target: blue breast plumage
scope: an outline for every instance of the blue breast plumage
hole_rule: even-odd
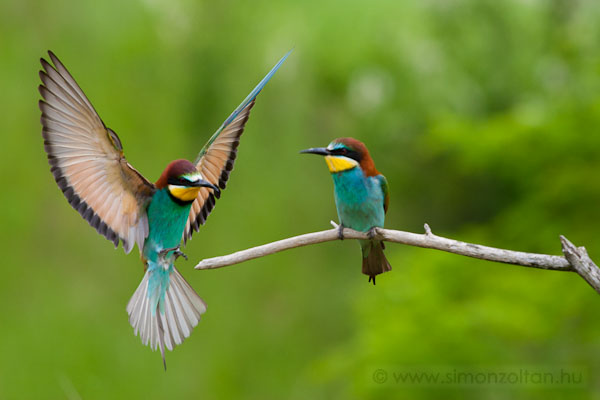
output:
[[[365,232],[375,226],[383,227],[385,217],[384,206],[384,194],[378,177],[366,177],[360,168],[352,168],[354,169],[332,174],[334,182],[334,191],[335,201],[339,218],[343,225],[356,230]]]

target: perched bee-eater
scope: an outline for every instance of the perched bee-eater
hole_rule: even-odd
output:
[[[343,239],[342,232],[344,227],[364,232],[372,232],[373,227],[383,227],[389,201],[389,196],[387,180],[377,169],[365,145],[361,142],[353,138],[338,138],[333,141],[325,148],[312,148],[300,151],[303,153],[310,153],[325,156],[325,160],[334,181],[334,194],[337,211],[340,222],[339,237]],[[383,252],[384,248],[383,242],[375,240],[359,240],[362,252],[362,273],[369,276],[369,281],[375,283],[376,275],[389,271],[391,267]]]
[[[170,162],[154,185],[128,163],[124,156],[122,144],[116,133],[105,125],[84,93],[69,72],[53,53],[48,52],[53,65],[42,59],[40,94],[44,99],[39,101],[44,145],[54,178],[70,204],[93,227],[117,247],[120,240],[126,254],[137,243],[145,270],[143,279],[127,305],[130,323],[143,342],[154,350],[159,346],[165,368],[165,347],[170,350],[189,336],[206,309],[205,303],[185,280],[173,264],[179,256],[186,256],[178,249],[182,240],[186,242],[206,219],[226,185],[236,157],[238,144],[256,97],[290,53],[284,56],[225,121],[208,141],[193,163],[186,160],[177,160]]]

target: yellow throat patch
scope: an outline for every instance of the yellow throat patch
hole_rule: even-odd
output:
[[[340,172],[351,169],[358,166],[358,162],[352,159],[347,157],[333,156],[325,156],[325,160],[329,169],[330,173],[335,173]]]
[[[174,185],[168,185],[168,189],[171,194],[178,199],[186,202],[194,200],[197,197],[201,187],[189,187]]]

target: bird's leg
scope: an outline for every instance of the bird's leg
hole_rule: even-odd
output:
[[[187,255],[180,251],[180,250],[176,250],[174,251],[175,259],[179,258],[177,257],[183,257],[187,262],[188,258]]]
[[[167,248],[160,251],[159,254],[160,257],[165,258],[168,253],[172,251],[175,257],[175,261],[179,256],[184,257],[187,262],[188,258],[184,253],[180,251],[180,246],[177,246],[172,248]]]
[[[343,230],[344,228],[344,226],[341,222],[338,226],[338,239],[340,240],[344,240]]]
[[[175,246],[177,247],[167,248],[166,248],[162,250],[159,252],[159,256],[163,258],[166,257],[166,256],[169,252],[174,251],[174,252],[179,251],[179,246]]]

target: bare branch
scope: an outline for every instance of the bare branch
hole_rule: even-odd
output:
[[[600,294],[600,270],[590,258],[584,247],[575,247],[565,236],[560,236],[564,256],[550,255],[507,250],[459,241],[438,236],[434,234],[428,224],[424,224],[425,234],[417,234],[408,232],[378,228],[374,228],[372,237],[367,233],[344,228],[343,233],[344,239],[373,239],[404,244],[406,245],[439,250],[451,253],[484,260],[535,268],[549,270],[577,272],[593,288]],[[195,268],[202,270],[219,268],[239,263],[290,249],[339,239],[338,233],[339,227],[334,221],[330,221],[334,229],[301,235],[281,240],[223,256],[206,259],[197,264]]]
[[[458,241],[434,235],[428,225],[425,225],[426,234],[418,234],[401,231],[378,228],[375,229],[375,239],[425,248],[435,249],[461,255],[485,260],[551,270],[570,271],[574,269],[564,257],[507,250]],[[335,229],[301,235],[285,239],[234,253],[229,255],[202,260],[195,268],[200,269],[211,269],[223,267],[272,254],[289,249],[329,241],[338,240],[337,224],[332,221]],[[345,228],[343,228],[343,235],[345,239],[369,239],[369,234]]]
[[[576,272],[591,286],[600,294],[600,271],[596,265],[591,259],[587,253],[585,247],[577,247],[570,242],[567,238],[561,235],[560,238],[564,255]]]

